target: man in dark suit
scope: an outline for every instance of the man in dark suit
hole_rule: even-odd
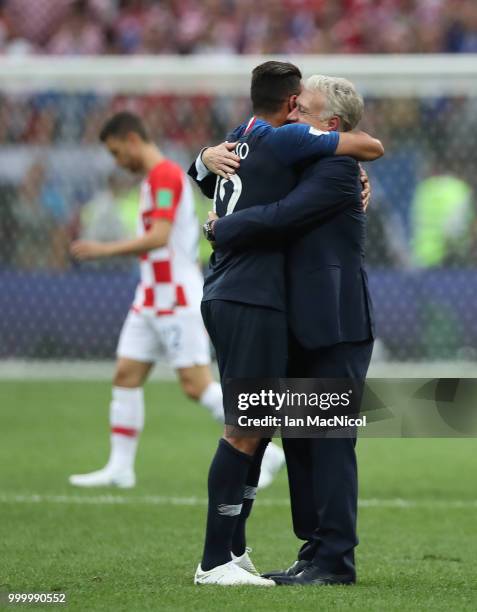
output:
[[[288,303],[287,310],[290,333],[289,358],[289,376],[304,378],[345,378],[364,383],[371,356],[374,336],[372,310],[364,264],[366,220],[361,201],[358,163],[347,157],[323,158],[304,169],[298,186],[284,199],[265,206],[256,206],[209,222],[209,235],[219,248],[240,249],[258,245],[287,244],[286,266]],[[346,584],[355,582],[354,549],[358,542],[356,534],[357,494],[356,436],[299,439],[286,437],[283,441],[288,468],[294,530],[297,537],[305,541],[299,552],[297,561],[287,570],[266,574],[280,584]],[[348,81],[330,77],[314,76],[309,79],[305,89],[298,98],[296,111],[298,120],[310,124],[318,130],[351,130],[358,124],[363,109],[362,100]]]

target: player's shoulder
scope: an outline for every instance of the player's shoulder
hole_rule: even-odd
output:
[[[166,158],[154,166],[147,176],[150,182],[164,181],[183,181],[185,174],[183,170],[179,164],[169,159]]]
[[[265,139],[276,144],[285,145],[289,144],[291,146],[298,144],[304,140],[309,133],[318,136],[319,131],[306,124],[298,123],[291,123],[278,127],[268,126],[268,129],[264,130],[263,135]],[[326,134],[326,132],[319,132],[321,133]]]
[[[232,131],[227,134],[226,139],[227,142],[232,142],[240,139],[245,131],[247,124],[247,122],[242,122],[241,124],[235,127]]]

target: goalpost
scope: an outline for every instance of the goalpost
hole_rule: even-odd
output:
[[[119,109],[130,109],[142,115],[165,153],[187,167],[198,148],[218,141],[248,114],[251,70],[269,56],[199,56],[80,57],[0,57],[0,310],[0,375],[35,374],[31,367],[15,370],[15,364],[61,362],[65,376],[79,360],[86,364],[113,358],[117,333],[135,281],[132,269],[77,268],[68,257],[68,242],[80,231],[86,205],[102,190],[113,171],[112,162],[96,141],[102,120]],[[350,78],[366,100],[363,128],[384,140],[386,158],[368,166],[374,190],[369,217],[368,264],[378,320],[379,341],[374,368],[382,375],[397,371],[394,364],[402,364],[400,374],[452,371],[455,376],[474,365],[477,355],[477,221],[474,237],[457,223],[448,228],[458,246],[458,261],[449,266],[446,259],[419,270],[413,260],[413,205],[417,188],[430,173],[449,173],[467,185],[477,211],[475,152],[477,145],[477,55],[399,56],[333,55],[276,57],[297,63],[306,78],[315,72]]]

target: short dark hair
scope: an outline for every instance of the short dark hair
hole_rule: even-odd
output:
[[[254,69],[252,73],[251,92],[251,98],[254,112],[269,113],[273,113],[279,111],[282,105],[289,97],[300,93],[302,75],[300,69],[296,66],[288,62],[270,61],[261,64]]]
[[[106,121],[101,130],[100,135],[101,142],[105,142],[110,137],[124,138],[131,132],[138,134],[145,142],[150,142],[150,138],[146,128],[143,122],[139,116],[133,113],[127,111],[123,111],[115,114]]]

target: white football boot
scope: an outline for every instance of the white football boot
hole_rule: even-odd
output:
[[[272,442],[270,442],[267,447],[262,460],[261,471],[257,489],[263,489],[269,486],[272,482],[276,475],[285,464],[285,457],[284,452],[281,447]]]
[[[114,469],[108,465],[100,470],[89,473],[72,475],[69,478],[69,483],[74,486],[87,488],[91,487],[104,487],[133,488],[137,482],[133,468],[125,469]]]
[[[251,548],[247,547],[244,553],[240,556],[235,556],[232,552],[232,561],[237,565],[248,572],[256,576],[260,575],[253,563],[251,559],[249,553],[253,551]]]
[[[207,571],[203,571],[200,564],[197,568],[194,579],[194,585],[238,586],[252,586],[271,587],[276,585],[272,580],[262,578],[251,573],[240,567],[233,560],[227,563],[213,568]]]

